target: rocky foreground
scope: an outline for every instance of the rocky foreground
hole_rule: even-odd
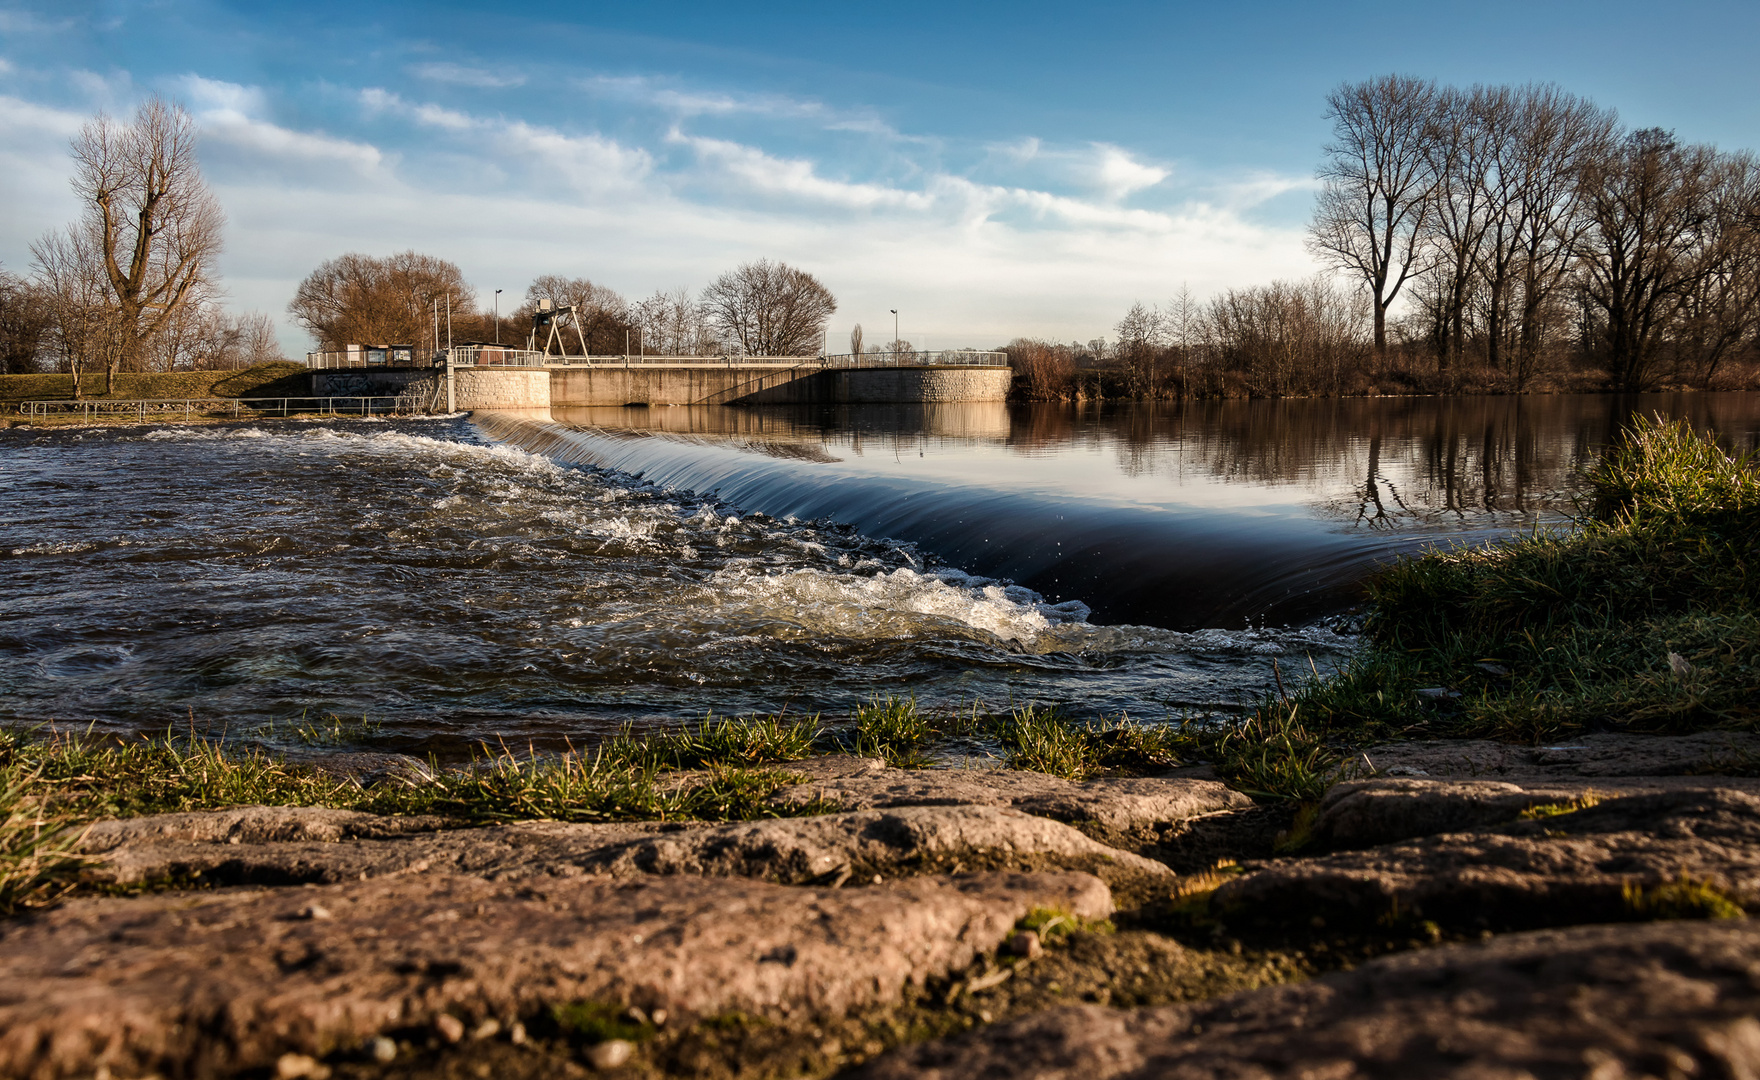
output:
[[[1760,903],[1760,781],[1748,779],[1760,740],[1719,734],[1672,738],[1593,736],[1561,748],[1521,749],[1482,743],[1409,744],[1371,753],[1363,772],[1302,812],[1257,804],[1197,770],[1077,783],[1021,771],[889,769],[879,760],[832,756],[789,765],[804,781],[778,795],[779,809],[835,802],[843,812],[728,824],[510,824],[487,827],[323,809],[254,807],[99,822],[85,834],[87,896],[0,924],[0,1074],[8,1076],[280,1076],[828,1075],[848,1070],[865,1077],[1519,1077],[1760,1076],[1760,932],[1742,916]]]

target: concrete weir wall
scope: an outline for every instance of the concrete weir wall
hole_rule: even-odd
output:
[[[1006,398],[1012,374],[1008,367],[911,367],[824,369],[803,365],[707,364],[574,367],[551,369],[550,400],[555,407],[692,404],[817,404],[930,403],[1001,401]]]
[[[458,410],[512,410],[635,405],[735,404],[921,404],[1005,401],[1012,374],[1008,367],[930,366],[840,369],[798,364],[704,364],[574,366],[543,368],[460,367],[454,370],[455,405]],[[445,402],[444,374],[433,369],[347,369],[316,370],[311,374],[314,396],[386,396],[416,390],[425,401]]]
[[[457,368],[454,373],[455,406],[461,411],[490,410],[548,409],[551,403],[551,379],[549,371],[541,368]],[[396,395],[415,387],[426,401],[438,401],[443,408],[445,401],[444,373],[433,369],[402,369],[368,370],[352,368],[313,371],[313,394],[319,396]]]

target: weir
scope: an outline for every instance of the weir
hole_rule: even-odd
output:
[[[485,435],[559,462],[612,468],[665,490],[709,495],[741,510],[783,520],[839,522],[865,534],[907,542],[968,573],[1025,586],[1055,605],[1076,602],[1096,622],[1184,630],[1245,627],[1255,620],[1297,625],[1346,607],[1363,572],[1382,558],[1429,542],[1425,535],[1372,535],[1342,531],[1299,504],[1277,514],[1258,507],[1248,528],[1231,508],[1161,501],[1134,491],[1110,492],[1105,474],[1056,476],[1057,461],[1012,453],[1006,405],[925,405],[917,417],[850,415],[848,436],[832,437],[763,413],[718,433],[709,410],[693,410],[701,426],[664,409],[649,425],[630,422],[650,410],[558,409],[549,417],[485,411],[472,418]],[[899,419],[924,437],[888,438],[882,430]],[[962,449],[945,458],[934,443],[944,438]]]
[[[402,395],[436,411],[508,410],[639,405],[771,405],[920,404],[1004,401],[1013,376],[1004,353],[969,350],[779,357],[558,356],[512,348],[474,346],[440,351],[428,365],[391,366],[373,359],[387,356],[386,350],[307,354],[315,395]]]

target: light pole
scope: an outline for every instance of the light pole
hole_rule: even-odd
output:
[[[895,315],[895,333],[893,353],[896,355],[898,350],[899,336],[898,309],[889,309],[891,313]]]
[[[495,343],[499,346],[499,316],[498,312],[499,298],[503,290],[497,288],[494,292],[494,308],[495,330]]]

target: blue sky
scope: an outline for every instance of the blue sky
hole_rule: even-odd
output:
[[[98,108],[121,114],[150,91],[181,99],[202,125],[204,167],[231,221],[222,271],[230,305],[283,317],[295,284],[321,260],[351,250],[380,254],[411,247],[457,261],[484,296],[517,297],[537,273],[583,274],[637,299],[658,289],[693,288],[743,260],[770,255],[814,271],[839,296],[838,335],[854,322],[888,330],[896,306],[905,338],[935,347],[994,344],[1021,333],[1079,340],[1106,333],[1132,301],[1163,302],[1184,284],[1200,297],[1228,287],[1315,272],[1301,241],[1325,127],[1322,96],[1337,83],[1395,70],[1457,83],[1551,81],[1616,109],[1629,126],[1659,126],[1731,149],[1760,146],[1760,75],[1751,55],[1760,37],[1760,5],[1724,3],[1247,4],[678,3],[509,5],[310,3],[289,6],[180,1],[8,5],[0,3],[0,266],[27,271],[30,241],[77,212],[67,188],[66,139]],[[287,326],[287,347],[305,348],[303,333]]]

